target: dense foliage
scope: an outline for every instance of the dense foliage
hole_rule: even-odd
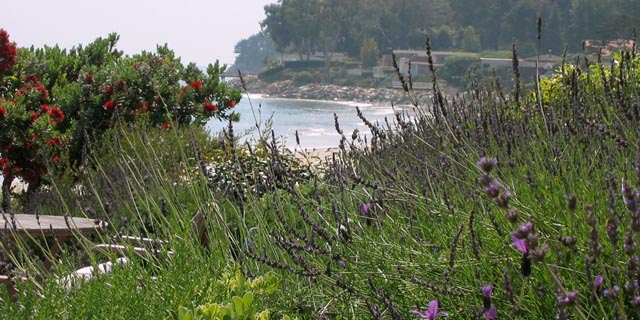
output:
[[[53,165],[69,165],[76,167],[84,163],[91,144],[102,143],[102,135],[108,129],[121,124],[141,124],[169,129],[173,126],[202,125],[210,118],[229,119],[229,112],[240,99],[240,91],[227,89],[219,78],[225,68],[217,64],[209,65],[205,73],[192,64],[184,66],[167,46],[159,46],[156,53],[145,52],[131,56],[125,56],[115,48],[119,37],[113,34],[106,38],[99,38],[85,47],[80,46],[68,50],[57,47],[33,48],[16,50],[4,30],[0,30],[0,59],[2,71],[0,78],[0,149],[4,180],[3,185],[3,209],[9,209],[9,187],[14,178],[20,177],[29,184],[30,191],[35,190],[42,182],[44,176]]]
[[[240,70],[244,74],[258,74],[276,55],[275,45],[271,37],[263,33],[259,33],[239,41],[235,46],[234,51],[237,55],[234,63],[234,67]]]
[[[432,34],[434,46],[442,50],[452,49],[477,51],[482,50],[504,50],[509,48],[514,38],[518,40],[523,56],[534,55],[536,46],[536,19],[541,16],[545,26],[545,36],[541,52],[550,50],[559,56],[567,44],[572,52],[579,50],[584,39],[607,40],[630,37],[633,27],[638,26],[639,6],[632,0],[563,0],[559,1],[501,0],[356,0],[338,1],[316,0],[282,0],[265,7],[266,17],[262,23],[266,32],[270,34],[280,52],[291,49],[303,56],[314,51],[337,50],[355,57],[359,57],[360,43],[369,36],[376,40],[382,52],[386,52],[388,48],[423,48],[425,31]]]

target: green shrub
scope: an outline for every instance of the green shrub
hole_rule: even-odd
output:
[[[313,72],[307,71],[302,71],[294,74],[292,78],[294,84],[297,85],[302,85],[319,82],[319,79],[317,74]]]
[[[194,320],[198,319],[207,320],[220,320],[224,319],[237,320],[263,320],[270,319],[271,312],[267,309],[261,310],[265,306],[259,300],[267,297],[272,296],[280,289],[279,282],[275,273],[270,272],[253,279],[246,279],[242,272],[238,269],[234,271],[228,269],[211,289],[215,297],[223,292],[222,300],[230,302],[214,303],[209,303],[196,307],[194,311],[186,308],[180,308],[178,315],[178,320]],[[282,319],[290,319],[288,316],[284,315]]]
[[[471,67],[479,67],[481,62],[480,58],[473,56],[453,56],[446,59],[443,66],[437,69],[438,76],[445,80],[449,83],[455,86],[463,86],[466,82],[468,73]]]

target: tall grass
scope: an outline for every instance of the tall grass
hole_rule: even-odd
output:
[[[180,310],[197,310],[200,305],[230,302],[249,288],[220,285],[238,270],[249,280],[275,274],[280,291],[259,291],[255,312],[268,309],[273,318],[411,318],[438,300],[439,310],[448,312],[450,318],[595,318],[638,318],[640,305],[638,248],[636,240],[640,226],[637,187],[640,183],[638,140],[640,59],[632,52],[619,55],[614,64],[564,65],[555,76],[539,83],[539,90],[528,92],[517,85],[511,93],[496,79],[485,83],[475,82],[466,93],[446,98],[436,85],[432,101],[418,101],[414,114],[401,114],[377,124],[358,113],[373,134],[366,137],[342,132],[337,118],[335,127],[342,136],[339,150],[316,167],[307,166],[282,149],[273,139],[264,138],[254,147],[234,145],[232,126],[226,129],[224,146],[206,139],[191,127],[168,132],[139,132],[124,128],[113,133],[112,141],[76,181],[56,180],[49,194],[43,194],[37,210],[106,219],[110,226],[101,239],[75,239],[52,272],[46,272],[27,254],[34,244],[24,244],[14,259],[14,273],[31,275],[32,281],[17,284],[21,293],[13,304],[3,297],[2,316],[22,318],[178,318]],[[119,233],[166,239],[176,255],[149,260],[137,259],[68,292],[54,280],[82,265],[105,260],[87,249]],[[210,242],[205,249],[190,234],[189,219],[199,209],[207,214]]]

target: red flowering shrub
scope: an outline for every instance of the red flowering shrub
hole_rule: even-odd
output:
[[[41,84],[36,76],[26,76],[22,82],[22,86],[14,95],[14,99],[0,98],[0,109],[2,110],[0,120],[0,164],[4,178],[3,185],[3,209],[7,210],[9,206],[10,185],[15,178],[20,178],[27,183],[32,190],[41,184],[43,177],[48,171],[47,163],[49,158],[48,154],[54,153],[55,163],[59,161],[57,153],[63,145],[63,141],[55,126],[64,119],[64,113],[57,107],[46,104],[49,97],[48,91]]]
[[[217,106],[216,105],[211,103],[210,101],[206,100],[203,102],[204,110],[207,112],[215,112],[217,110]]]
[[[10,42],[8,33],[4,30],[0,28],[0,75],[6,74],[12,67],[16,62],[17,50],[14,44]]]
[[[74,48],[69,51],[55,47],[46,47],[42,49],[20,49],[19,54],[14,45],[9,42],[7,33],[0,29],[0,152],[2,156],[0,165],[7,184],[16,177],[21,177],[33,187],[37,187],[48,170],[46,164],[67,164],[76,165],[84,162],[83,156],[90,142],[98,144],[107,130],[121,124],[148,126],[169,130],[191,124],[204,125],[210,118],[227,119],[231,116],[227,113],[240,99],[240,91],[229,90],[220,78],[226,67],[210,64],[205,73],[193,64],[184,66],[171,50],[166,47],[158,47],[157,53],[144,53],[132,56],[125,56],[114,48],[119,36],[113,34],[105,39],[100,38],[85,47]],[[3,79],[2,72],[9,73]],[[48,105],[54,101],[56,106]]]

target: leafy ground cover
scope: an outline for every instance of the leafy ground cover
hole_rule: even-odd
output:
[[[136,259],[69,291],[55,281],[78,267],[106,259],[87,250],[92,244],[109,239],[81,239],[80,244],[66,250],[51,274],[43,272],[32,243],[19,244],[20,250],[6,250],[16,275],[26,275],[35,280],[16,283],[21,293],[13,303],[3,291],[1,312],[4,318],[114,318],[241,319],[286,318],[467,319],[471,318],[562,319],[627,319],[640,317],[640,259],[638,255],[640,162],[638,144],[640,59],[635,52],[624,52],[610,64],[582,60],[575,64],[565,63],[555,75],[526,90],[520,86],[515,64],[514,88],[503,88],[498,78],[486,83],[472,82],[467,93],[445,98],[436,88],[433,101],[417,101],[416,115],[399,114],[383,123],[371,123],[361,114],[373,135],[343,132],[336,118],[336,129],[342,136],[339,151],[314,167],[294,159],[267,132],[256,145],[237,145],[231,123],[218,138],[211,138],[193,125],[166,131],[160,127],[120,126],[110,131],[112,144],[92,154],[92,161],[76,179],[52,179],[51,187],[38,193],[39,213],[64,212],[109,220],[110,235],[120,232],[168,240],[176,255],[147,260]],[[188,221],[197,209],[207,214],[210,241],[204,248],[190,234]]]

